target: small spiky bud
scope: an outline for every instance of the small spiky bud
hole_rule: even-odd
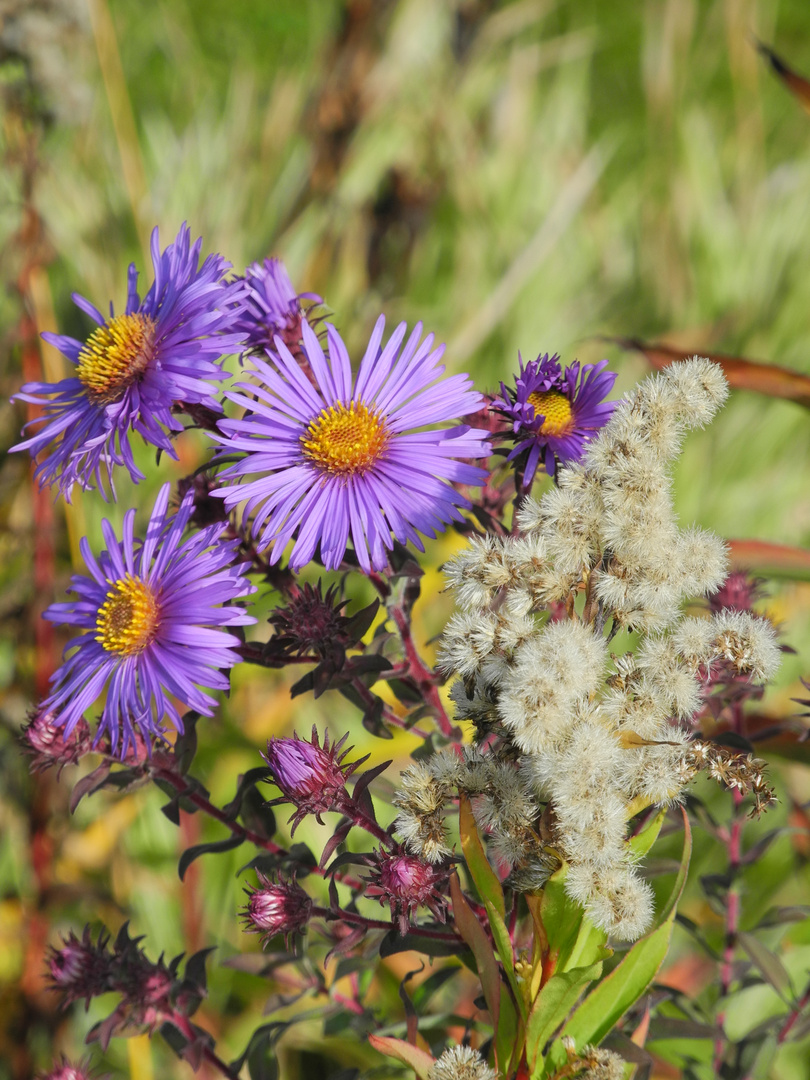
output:
[[[302,656],[314,652],[320,659],[328,659],[336,655],[341,657],[352,642],[345,630],[350,620],[341,613],[348,600],[338,600],[338,590],[332,585],[324,595],[320,581],[314,587],[307,582],[302,586],[294,585],[288,606],[276,609],[268,619],[277,633],[270,643],[275,649],[291,656]]]
[[[213,498],[211,494],[217,486],[216,476],[206,470],[180,479],[177,483],[177,505],[182,504],[190,492],[192,497],[192,511],[190,519],[191,524],[200,529],[228,521],[229,515],[221,498]]]
[[[286,882],[280,878],[275,881],[258,872],[259,886],[245,890],[249,900],[242,913],[247,933],[261,933],[263,947],[274,937],[280,934],[284,935],[287,949],[295,935],[304,933],[312,911],[312,901],[303,889],[293,880]]]
[[[83,718],[79,719],[66,737],[64,728],[53,713],[40,711],[31,715],[29,722],[22,730],[21,735],[24,751],[31,756],[31,771],[37,773],[45,771],[53,766],[57,767],[58,775],[67,764],[74,764],[92,749],[92,738],[89,726]]]
[[[37,1080],[94,1080],[88,1061],[84,1059],[74,1066],[63,1055],[61,1061],[55,1064],[49,1072],[38,1076]]]
[[[378,898],[381,905],[389,903],[392,920],[396,921],[400,934],[406,934],[419,906],[426,906],[438,921],[444,923],[446,919],[446,899],[439,890],[446,884],[448,873],[400,849],[389,851],[379,849],[374,853],[372,871],[366,891],[366,896]]]
[[[717,590],[708,596],[709,605],[712,611],[716,613],[723,610],[744,611],[752,612],[755,603],[764,597],[764,579],[750,576],[746,571],[731,571]]]
[[[114,970],[114,958],[108,948],[109,935],[101,931],[96,942],[92,941],[90,927],[85,927],[81,940],[71,931],[60,948],[51,947],[47,960],[48,973],[52,988],[63,993],[67,1003],[84,999],[88,1008],[91,999],[113,988]]]
[[[281,798],[272,802],[290,802],[298,808],[291,818],[294,832],[301,820],[309,814],[313,814],[322,825],[321,814],[331,810],[341,811],[347,804],[346,779],[366,758],[347,765],[342,763],[349,750],[340,750],[348,735],[343,736],[338,742],[330,746],[328,732],[324,737],[323,747],[319,744],[318,730],[313,726],[311,743],[300,739],[296,733],[293,738],[270,739],[267,746],[267,753],[262,755],[272,771],[273,781],[282,793]]]

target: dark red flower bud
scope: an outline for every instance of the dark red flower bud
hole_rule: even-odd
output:
[[[40,1076],[38,1080],[92,1080],[92,1075],[89,1069],[87,1062],[83,1061],[74,1066],[66,1058],[62,1057],[61,1062],[54,1065],[51,1071]]]
[[[51,948],[47,962],[52,988],[63,992],[67,1002],[84,998],[88,1006],[90,1000],[112,988],[113,958],[106,946],[110,938],[102,930],[96,943],[92,942],[89,928],[85,928],[81,941],[71,932],[61,948]]]
[[[193,507],[191,518],[192,524],[201,529],[205,527],[227,521],[230,516],[225,508],[223,499],[212,497],[211,493],[217,485],[214,477],[207,472],[193,474],[178,481],[177,488],[178,504],[183,502],[188,493],[192,491]]]
[[[37,712],[32,715],[21,736],[24,748],[31,756],[31,771],[37,773],[57,765],[59,774],[66,764],[74,764],[93,747],[89,724],[81,717],[66,737],[63,725],[59,723],[55,714],[50,712]]]
[[[298,808],[290,820],[294,821],[292,832],[306,815],[313,813],[320,824],[322,812],[344,809],[348,800],[345,785],[347,778],[366,758],[345,766],[342,762],[349,750],[339,753],[347,735],[330,747],[328,733],[324,737],[323,747],[319,746],[318,731],[313,727],[312,743],[302,740],[295,734],[293,738],[271,739],[268,743],[266,755],[262,755],[272,771],[274,782],[282,793],[279,802],[288,801]]]
[[[752,577],[745,571],[733,571],[728,576],[718,590],[707,598],[712,612],[718,612],[723,610],[752,611],[754,603],[763,597],[763,579]]]
[[[345,650],[352,642],[350,636],[344,631],[350,620],[340,613],[348,601],[336,601],[337,590],[331,586],[324,595],[320,582],[314,586],[306,583],[302,586],[296,585],[287,606],[275,610],[269,619],[277,634],[270,644],[286,655],[301,656],[313,653],[322,659],[339,659],[345,655]]]
[[[405,935],[419,906],[425,905],[437,920],[443,923],[446,918],[446,900],[440,891],[447,883],[447,871],[427,863],[401,849],[390,851],[379,849],[374,854],[375,865],[365,895],[379,898],[380,904],[389,903],[392,919],[397,921],[400,932]]]
[[[311,916],[312,902],[308,895],[294,881],[286,882],[282,880],[275,882],[259,873],[259,888],[245,890],[249,900],[242,914],[248,932],[263,934],[263,946],[276,935],[283,934],[288,948],[292,937],[298,933],[303,933]]]

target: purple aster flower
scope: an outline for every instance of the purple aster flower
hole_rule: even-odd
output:
[[[274,351],[274,339],[277,334],[294,354],[299,351],[302,337],[302,322],[305,316],[301,301],[306,300],[316,304],[322,304],[322,297],[314,293],[296,293],[281,259],[269,258],[260,263],[254,263],[248,267],[243,279],[248,288],[243,307],[238,312],[234,322],[234,328],[242,333],[247,349],[261,353],[267,350]]]
[[[175,515],[167,516],[169,484],[160,490],[143,543],[133,538],[134,509],[125,515],[121,542],[106,519],[101,527],[108,547],[96,561],[85,537],[79,546],[91,576],[73,576],[71,585],[78,599],[49,607],[43,616],[55,623],[74,625],[85,632],[66,647],[73,652],[53,676],[54,691],[41,707],[41,712],[54,712],[67,737],[106,688],[106,698],[94,746],[106,731],[114,752],[120,739],[122,759],[136,742],[136,726],[148,741],[164,732],[164,718],[181,732],[184,726],[173,698],[204,715],[211,715],[217,701],[199,686],[225,691],[230,683],[224,671],[238,662],[239,638],[216,627],[245,625],[256,621],[239,606],[221,606],[256,590],[243,576],[248,564],[232,565],[238,542],[221,542],[222,524],[213,525],[183,541],[182,537],[193,511],[192,498],[185,499]]]
[[[581,460],[587,442],[608,422],[616,404],[603,400],[612,388],[617,376],[612,372],[606,372],[607,359],[581,368],[577,361],[562,372],[559,356],[546,354],[524,366],[520,356],[520,371],[514,391],[501,384],[502,398],[494,401],[492,406],[512,421],[516,444],[508,456],[509,461],[526,454],[522,484],[524,491],[530,488],[542,454],[546,472],[554,478],[557,463],[567,464]]]
[[[128,434],[136,430],[145,440],[176,458],[169,433],[184,429],[171,407],[178,402],[196,414],[203,410],[223,412],[210,384],[228,378],[216,361],[241,347],[244,335],[234,331],[233,321],[243,302],[244,283],[225,284],[221,278],[231,265],[219,255],[209,255],[200,266],[201,238],[191,245],[189,227],[184,224],[175,241],[161,255],[157,228],[151,236],[155,280],[142,303],[137,292],[138,273],[133,263],[129,268],[126,312],[105,318],[95,306],[75,293],[74,303],[99,325],[84,343],[70,337],[46,333],[42,335],[77,367],[74,376],[56,383],[27,383],[15,398],[44,406],[44,417],[31,422],[42,425],[36,433],[12,449],[29,451],[34,458],[49,449],[35,471],[42,484],[57,482],[68,499],[74,483],[88,489],[94,480],[101,489],[104,474],[112,486],[113,465],[124,465],[136,482],[144,478],[134,463]]]
[[[328,570],[340,566],[350,537],[362,570],[385,569],[394,537],[424,550],[418,532],[433,538],[449,521],[462,519],[458,509],[471,504],[451,486],[452,482],[480,485],[486,477],[484,470],[456,459],[484,458],[490,452],[485,433],[463,425],[435,430],[420,430],[476,411],[483,401],[465,374],[441,379],[443,346],[433,349],[432,333],[420,344],[422,326],[418,323],[402,348],[407,326],[401,323],[381,350],[385,318],[379,318],[357,374],[353,379],[348,353],[334,326],[327,325],[329,361],[310,326],[302,324],[303,346],[316,383],[312,385],[282,340],[277,336],[275,366],[254,357],[256,383],[238,384],[243,392],[226,395],[248,411],[241,419],[220,421],[226,455],[245,450],[247,456],[221,473],[223,479],[237,482],[219,490],[229,509],[246,500],[246,516],[253,514],[253,531],[262,549],[273,543],[270,563],[278,562],[288,541],[297,536],[289,563],[296,570],[310,561],[320,546],[320,557]],[[255,473],[259,477],[243,484],[238,482]]]

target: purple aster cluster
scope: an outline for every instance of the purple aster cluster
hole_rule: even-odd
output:
[[[143,542],[134,538],[134,509],[125,514],[122,540],[117,539],[110,523],[104,520],[102,529],[108,547],[97,559],[84,538],[80,547],[90,576],[73,576],[74,601],[50,606],[43,616],[51,621],[76,627],[83,633],[66,647],[70,654],[53,678],[54,690],[40,708],[55,714],[66,739],[105,690],[107,694],[94,743],[106,733],[114,752],[119,745],[122,758],[136,741],[136,728],[149,739],[164,735],[166,719],[179,732],[184,728],[175,700],[204,715],[212,715],[217,700],[199,686],[225,691],[230,683],[225,671],[238,661],[239,637],[219,627],[243,626],[256,620],[232,601],[256,591],[244,575],[248,565],[234,562],[237,542],[220,540],[224,526],[217,523],[183,540],[193,507],[191,498],[185,499],[175,515],[168,514],[169,484],[158,495]]]
[[[424,549],[419,534],[435,537],[449,522],[462,519],[458,508],[471,505],[452,484],[481,485],[486,472],[460,459],[483,458],[490,452],[485,432],[447,423],[480,408],[483,400],[465,374],[442,378],[444,368],[439,363],[445,347],[434,348],[432,333],[423,340],[419,323],[404,344],[407,327],[401,323],[383,348],[384,319],[380,316],[355,377],[344,343],[332,325],[327,325],[328,361],[313,330],[302,324],[303,347],[315,381],[313,385],[280,337],[275,338],[276,355],[272,363],[253,358],[253,381],[226,395],[246,412],[241,418],[220,420],[222,459],[244,453],[240,461],[223,469],[221,494],[229,510],[244,501],[255,538],[262,550],[271,546],[270,563],[279,562],[288,542],[295,538],[289,564],[297,571],[319,554],[327,570],[341,566],[350,539],[362,570],[385,570],[394,539]]]
[[[616,403],[603,401],[616,381],[616,374],[605,370],[608,360],[582,367],[576,362],[562,370],[559,356],[546,354],[525,365],[519,356],[520,371],[513,389],[501,384],[502,397],[494,400],[493,407],[511,423],[515,444],[507,460],[518,460],[522,473],[522,489],[529,491],[541,460],[548,475],[554,477],[558,463],[567,464],[581,460],[588,442],[610,419]]]
[[[244,283],[223,281],[231,264],[218,254],[209,255],[200,266],[201,238],[191,245],[189,226],[183,225],[175,241],[161,253],[157,228],[152,235],[153,283],[142,302],[138,293],[138,270],[130,265],[125,313],[107,318],[90,302],[74,293],[74,303],[98,325],[85,342],[59,334],[43,334],[75,367],[74,375],[58,383],[27,383],[15,398],[42,406],[45,416],[32,422],[39,430],[12,449],[29,451],[34,458],[44,453],[35,473],[41,484],[57,484],[68,500],[73,486],[103,488],[105,478],[114,494],[112,475],[114,465],[124,466],[136,483],[144,478],[133,459],[130,432],[176,458],[170,433],[184,429],[173,409],[174,405],[222,413],[212,385],[228,378],[217,361],[242,347],[243,335],[233,324],[244,303]]]
[[[283,262],[276,258],[267,258],[262,263],[256,262],[248,267],[243,279],[247,290],[244,299],[235,309],[234,329],[242,335],[245,349],[261,354],[267,351],[275,352],[275,337],[279,336],[289,350],[295,354],[299,354],[302,337],[302,322],[306,317],[302,301],[307,301],[311,305],[320,305],[323,301],[319,295],[311,292],[296,293]]]

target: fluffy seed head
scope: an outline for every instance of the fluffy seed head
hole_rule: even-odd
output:
[[[428,1080],[498,1080],[497,1074],[489,1068],[483,1058],[477,1051],[465,1046],[458,1046],[446,1050],[437,1061],[433,1064],[428,1072]]]

